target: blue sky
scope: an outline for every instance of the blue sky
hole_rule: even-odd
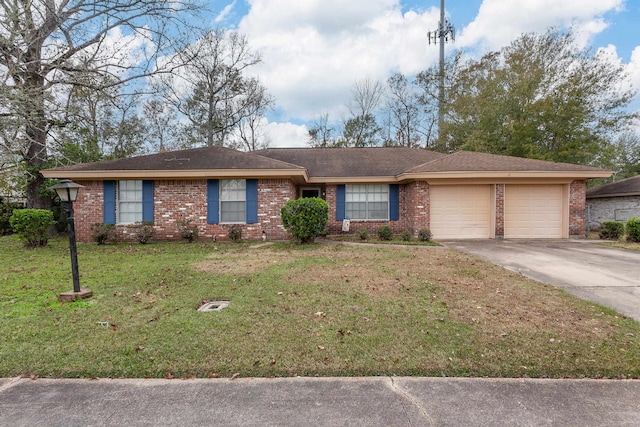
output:
[[[263,55],[263,64],[254,71],[276,99],[278,110],[269,119],[267,130],[273,146],[304,146],[308,124],[319,115],[327,113],[331,120],[339,121],[346,116],[345,104],[349,101],[351,88],[356,80],[364,78],[384,80],[392,73],[398,71],[410,76],[436,63],[438,58],[438,47],[428,45],[427,32],[436,28],[439,17],[440,0],[211,0],[212,26],[237,29],[248,36],[252,47]],[[640,89],[640,32],[637,27],[640,20],[640,0],[446,0],[445,9],[448,18],[457,30],[456,42],[447,47],[449,53],[456,48],[477,55],[504,47],[524,32],[543,32],[550,27],[574,27],[578,31],[580,43],[593,49],[607,49],[614,60],[626,65],[630,74],[629,84]],[[640,109],[640,100],[636,100],[632,108]]]

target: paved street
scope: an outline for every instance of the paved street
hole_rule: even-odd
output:
[[[629,251],[607,247],[585,240],[463,240],[443,242],[447,246],[474,255],[539,281],[559,287],[583,299],[613,308],[619,312],[640,321],[640,252]]]

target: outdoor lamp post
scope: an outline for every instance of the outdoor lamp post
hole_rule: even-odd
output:
[[[80,188],[84,187],[67,179],[63,179],[57,184],[49,188],[55,191],[62,202],[66,203],[67,207],[68,230],[71,261],[73,282],[73,291],[69,292],[64,292],[59,295],[59,298],[64,301],[73,301],[79,299],[89,298],[92,294],[92,291],[80,288],[75,230],[74,221],[74,216],[73,203],[76,199]]]

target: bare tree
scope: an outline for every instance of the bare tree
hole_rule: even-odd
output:
[[[381,130],[376,120],[376,113],[382,97],[384,93],[384,88],[381,82],[368,79],[363,79],[355,82],[351,91],[352,99],[347,105],[351,116],[344,123],[344,129],[343,136],[348,146],[371,146],[377,144]]]
[[[410,147],[417,147],[421,145],[424,134],[421,128],[421,124],[423,120],[415,92],[404,75],[397,73],[387,79],[388,93],[386,104],[386,108],[389,114],[388,118],[389,124],[389,143],[399,146]]]
[[[156,152],[171,151],[174,147],[176,138],[175,129],[176,120],[177,116],[176,111],[172,105],[166,103],[159,99],[148,99],[143,106],[143,112],[147,125],[147,143],[150,147],[151,151]]]
[[[273,101],[258,80],[246,75],[247,70],[261,62],[260,55],[251,51],[247,38],[238,32],[219,29],[204,34],[198,42],[181,51],[176,57],[177,63],[187,63],[183,71],[165,82],[171,93],[169,99],[178,110],[187,117],[191,124],[191,133],[196,141],[203,140],[209,146],[216,144],[223,145],[243,121],[265,109],[271,108]]]
[[[187,14],[197,9],[195,5],[183,0],[140,1],[136,0],[60,0],[8,0],[0,2],[0,106],[0,115],[5,127],[10,128],[17,138],[2,140],[4,150],[21,154],[30,175],[27,186],[27,203],[29,207],[49,207],[50,199],[40,196],[40,186],[45,182],[39,171],[47,164],[49,135],[52,128],[64,124],[60,119],[62,105],[60,95],[75,88],[96,85],[93,89],[100,90],[117,85],[123,85],[145,76],[167,71],[159,57],[176,50],[178,44],[187,40],[180,31],[189,31],[184,19]],[[87,83],[85,75],[110,76],[109,81],[97,78]]]

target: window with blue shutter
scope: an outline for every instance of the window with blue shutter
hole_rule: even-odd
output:
[[[248,179],[246,182],[246,223],[251,224],[258,222],[258,179]]]
[[[219,224],[219,180],[212,179],[207,181],[207,222],[210,224]]]
[[[142,194],[142,222],[154,223],[154,181],[143,181]]]
[[[399,184],[389,184],[389,212],[390,220],[395,220],[395,221],[399,220]]]
[[[103,222],[106,224],[115,224],[115,218],[116,210],[115,212],[116,198],[116,185],[115,181],[103,181]]]
[[[345,185],[336,185],[336,220],[341,221],[345,219]]]

